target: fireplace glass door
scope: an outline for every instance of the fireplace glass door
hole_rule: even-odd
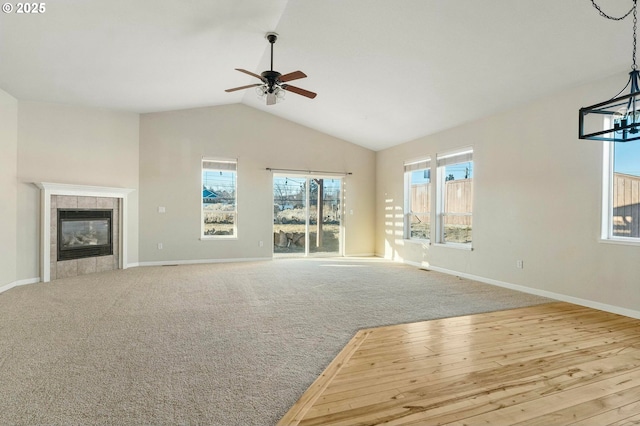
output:
[[[70,210],[58,209],[58,261],[89,257],[113,255],[111,221],[112,223],[112,210]]]

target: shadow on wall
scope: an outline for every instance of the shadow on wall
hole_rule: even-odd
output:
[[[401,258],[395,247],[399,239],[401,242],[404,235],[404,223],[403,210],[402,206],[394,205],[394,199],[385,199],[385,215],[384,219],[385,239],[384,257],[388,259],[394,260]]]

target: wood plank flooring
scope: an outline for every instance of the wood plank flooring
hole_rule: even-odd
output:
[[[566,303],[552,303],[532,307],[363,330],[359,332],[281,420],[278,425],[459,425],[640,425],[640,320],[617,315]]]

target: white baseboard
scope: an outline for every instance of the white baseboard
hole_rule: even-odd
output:
[[[178,265],[199,264],[222,263],[250,262],[255,261],[271,261],[272,259],[270,256],[265,258],[241,258],[219,259],[211,259],[189,260],[179,260],[171,261],[167,260],[163,261],[138,262],[136,266],[161,266]],[[128,267],[132,267],[132,264],[129,264]]]
[[[463,273],[447,269],[434,266],[425,267],[419,263],[404,260],[403,263],[423,269],[430,270],[473,280],[526,293],[549,298],[561,301],[575,304],[591,308],[621,315],[633,318],[640,319],[640,311],[630,309],[566,295],[514,284],[471,274]]]
[[[270,261],[274,259],[271,257],[264,257],[262,258],[241,258],[219,259],[182,260],[170,261],[154,261],[131,263],[126,266],[129,268],[138,266],[142,267],[147,266],[159,266],[178,265],[197,264],[220,263],[252,262],[253,261]],[[374,257],[374,253],[365,253],[363,254],[353,254],[345,255],[344,258],[367,257]],[[310,259],[323,258],[322,256],[312,258],[300,257],[301,258]],[[332,257],[331,255],[326,257]]]
[[[23,285],[32,284],[40,282],[40,278],[38,276],[37,278],[33,278],[20,280],[7,284],[3,286],[0,286],[0,293],[1,293],[15,287]]]

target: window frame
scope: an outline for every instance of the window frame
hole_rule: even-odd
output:
[[[200,165],[201,165],[200,172],[200,240],[232,240],[238,238],[238,160],[234,158],[210,157],[202,157]],[[228,213],[233,215],[234,219],[232,235],[205,235],[205,225],[204,220],[205,218],[204,203],[202,195],[202,191],[205,185],[204,178],[204,174],[205,170],[227,172],[232,172],[236,175],[233,180],[234,186],[234,210]],[[205,168],[205,162],[215,163],[219,163],[221,166],[220,168]],[[229,166],[222,166],[225,164]]]
[[[613,205],[614,187],[613,189],[615,168],[614,160],[615,156],[614,152],[615,146],[615,142],[603,142],[603,165],[602,188],[602,204],[600,242],[625,245],[640,246],[640,237],[627,237],[615,236],[613,233]]]
[[[450,165],[459,164],[468,162],[472,162],[475,170],[474,150],[472,145],[466,147],[448,151],[436,155],[436,204],[435,213],[436,243],[443,246],[471,250],[473,250],[473,235],[470,242],[464,243],[446,241],[444,233],[445,229],[444,220],[445,216],[464,216],[473,218],[473,208],[475,205],[475,191],[473,191],[473,196],[471,200],[472,209],[471,213],[455,213],[451,214],[444,211],[445,207],[446,185],[446,167]],[[453,162],[449,162],[445,159],[461,157],[460,161]],[[471,158],[465,161],[464,157],[470,156]]]
[[[426,238],[411,237],[411,217],[413,213],[411,202],[411,174],[416,171],[429,170],[429,190],[432,195],[434,180],[431,178],[432,174],[432,164],[430,156],[425,156],[412,160],[404,161],[404,194],[403,229],[403,238],[406,240],[425,243],[430,243],[432,238],[433,226],[432,216],[433,210],[433,200],[430,200],[428,207],[429,212],[416,212],[419,213],[428,213],[429,219],[429,233]]]

